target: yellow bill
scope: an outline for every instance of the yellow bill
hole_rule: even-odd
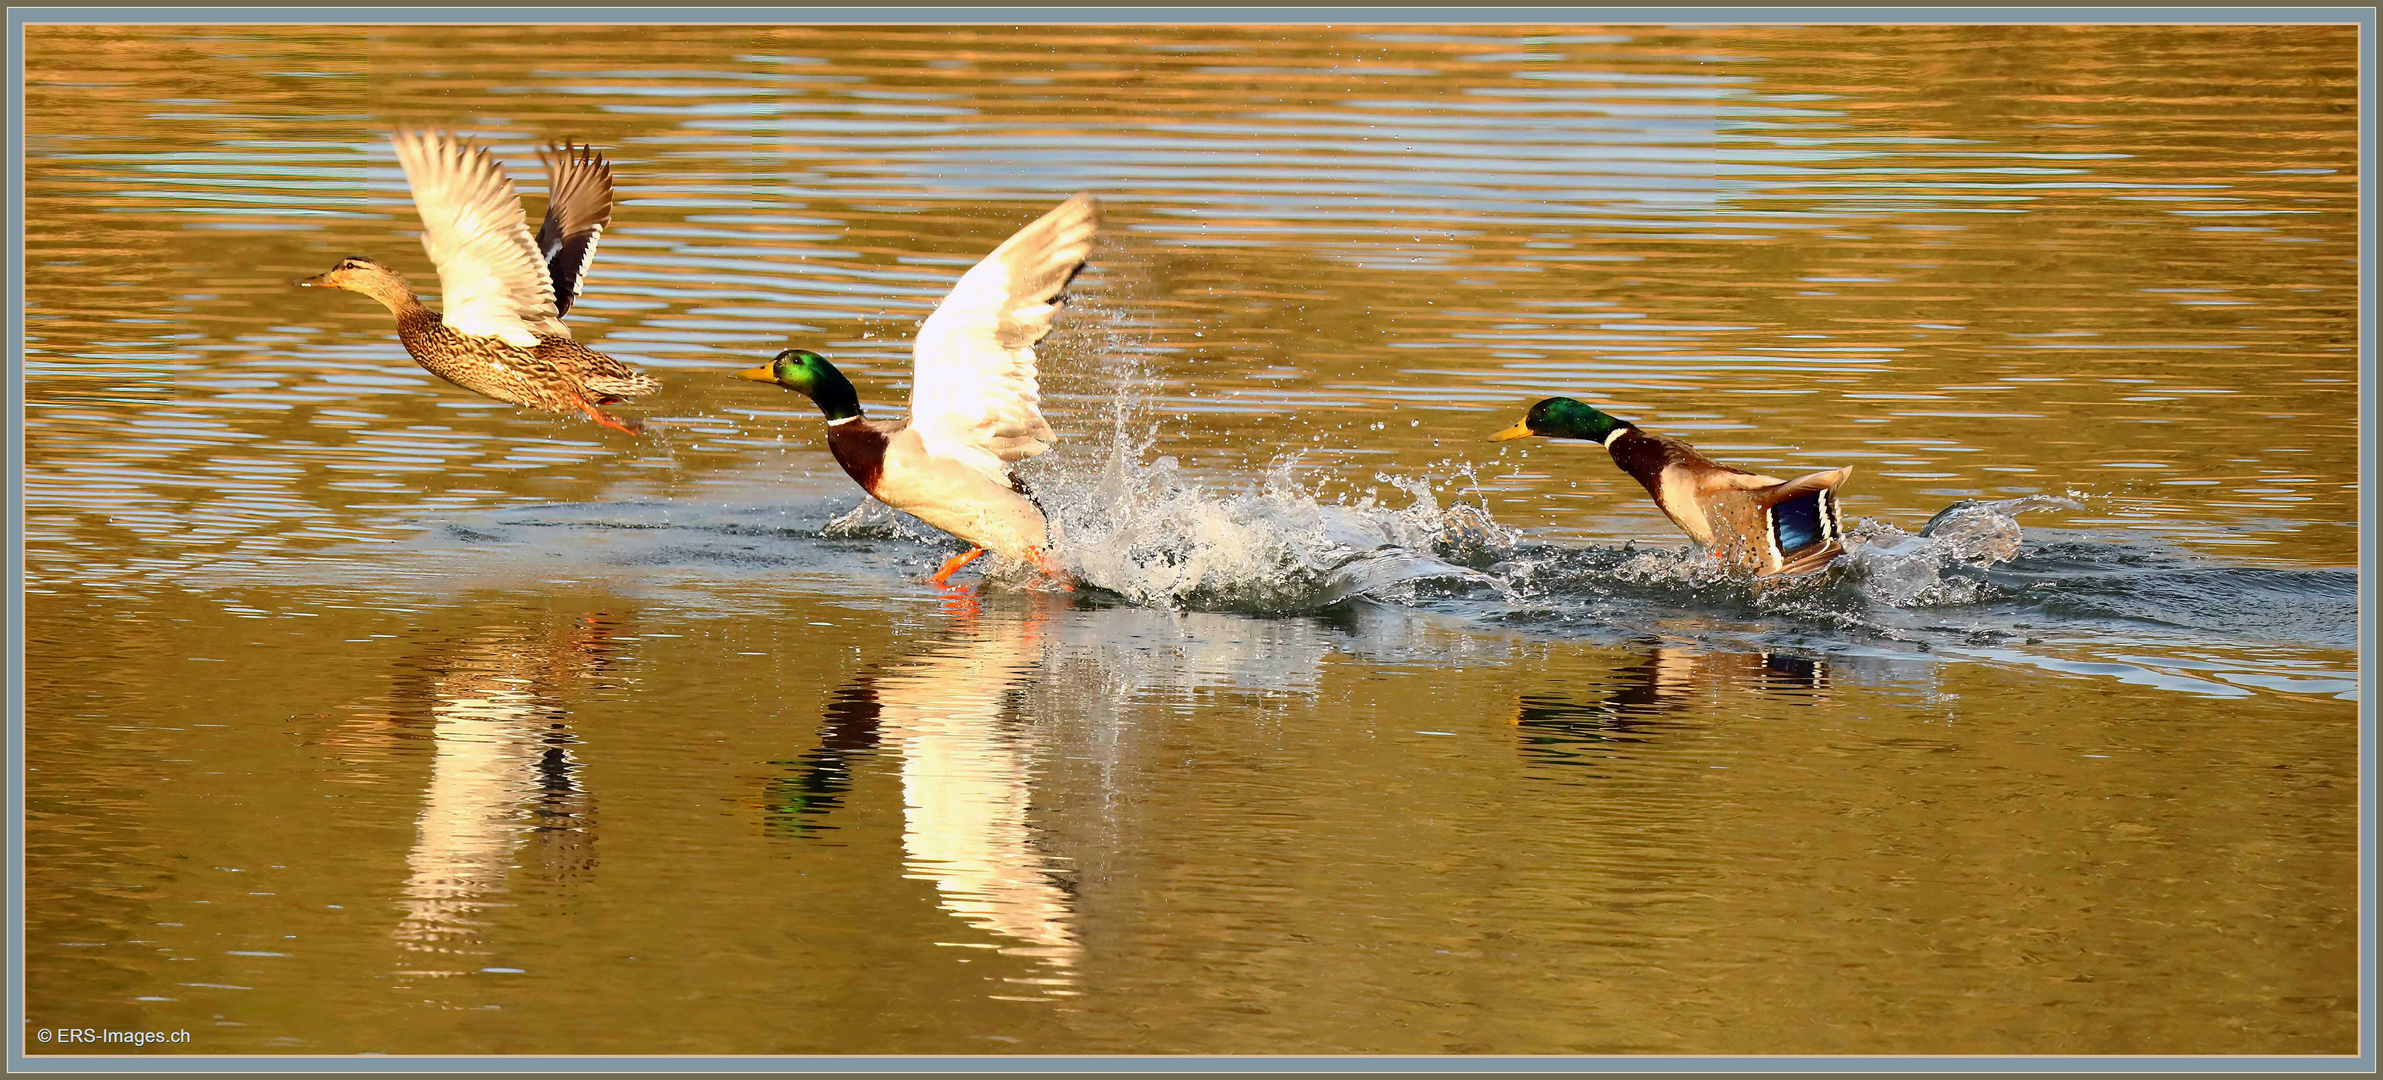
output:
[[[1490,436],[1491,441],[1508,441],[1531,436],[1535,434],[1529,430],[1526,421],[1520,421]]]
[[[764,364],[759,366],[736,373],[736,377],[746,380],[773,383],[777,381],[772,364]]]

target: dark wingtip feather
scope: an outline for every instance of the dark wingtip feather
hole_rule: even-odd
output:
[[[577,144],[567,140],[539,151],[549,178],[548,206],[535,240],[547,264],[559,315],[568,312],[582,291],[581,285],[603,229],[609,224],[615,196],[610,163],[590,144]]]

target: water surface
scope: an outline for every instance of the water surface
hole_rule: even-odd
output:
[[[33,1024],[193,1031],[194,1052],[2352,1053],[2356,1051],[2356,34],[2344,28],[984,28],[628,28],[388,28],[38,27],[27,31],[27,1007]],[[955,544],[862,499],[833,465],[807,402],[727,375],[789,345],[826,352],[887,415],[908,396],[908,336],[961,269],[1075,190],[1101,194],[1108,227],[1042,362],[1059,448],[1026,467],[1084,590],[1059,596],[1001,575],[958,595],[920,581]],[[534,146],[567,135],[606,148],[623,198],[572,322],[578,337],[661,376],[646,441],[468,396],[408,363],[377,304],[288,286],[357,253],[433,283],[386,130],[411,123],[477,134],[542,205]],[[1762,472],[1856,465],[1844,502],[1858,548],[1818,578],[1757,589],[1714,572],[1593,445],[1484,442],[1537,396],[1571,394]]]

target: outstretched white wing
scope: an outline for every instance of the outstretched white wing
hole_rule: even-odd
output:
[[[1078,194],[1015,234],[965,274],[922,327],[916,341],[910,425],[935,456],[959,461],[1006,487],[1006,466],[1047,450],[1054,433],[1040,413],[1034,344],[1047,335],[1060,305],[1059,294],[1087,257],[1098,226],[1098,205],[1089,194]]]
[[[424,226],[423,243],[440,276],[442,322],[459,333],[496,338],[524,348],[537,345],[539,335],[569,336],[559,318],[547,267],[531,235],[514,184],[485,150],[442,133],[401,130],[391,136]]]

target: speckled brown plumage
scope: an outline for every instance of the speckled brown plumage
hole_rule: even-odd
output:
[[[568,338],[541,334],[535,347],[522,348],[494,338],[463,334],[444,324],[439,313],[421,303],[400,274],[365,258],[350,258],[329,273],[306,284],[347,288],[378,299],[396,315],[399,338],[411,357],[426,370],[458,386],[490,398],[552,412],[585,414],[600,423],[633,433],[643,428],[640,422],[607,414],[596,407],[651,393],[659,386],[651,377]]]
[[[398,316],[399,337],[411,356],[427,371],[487,397],[556,412],[580,411],[574,396],[602,405],[650,393],[656,389],[655,380],[610,357],[565,338],[542,337],[538,346],[526,350],[499,342],[492,349],[484,339],[471,339],[445,326],[436,313],[418,304]]]
[[[424,246],[438,270],[443,313],[424,306],[400,274],[367,258],[351,258],[300,285],[343,288],[371,295],[396,315],[401,342],[415,361],[435,375],[489,398],[554,412],[578,412],[603,425],[635,434],[643,424],[606,414],[598,406],[654,392],[654,379],[573,340],[560,318],[575,299],[598,239],[609,221],[613,191],[610,165],[591,148],[562,144],[543,153],[549,175],[549,207],[534,241],[512,182],[487,151],[448,134],[402,130],[391,138],[422,221]]]

